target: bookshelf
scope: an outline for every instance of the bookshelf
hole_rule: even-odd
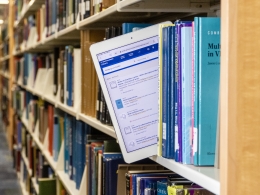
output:
[[[15,21],[14,22],[14,28],[16,28],[20,25],[22,24],[24,18],[28,17],[29,15],[35,11],[37,11],[41,6],[44,2],[44,0],[32,0],[28,3],[23,4],[23,6],[17,20]]]
[[[70,43],[74,43],[79,44],[80,40],[80,30],[89,29],[97,29],[119,24],[127,20],[135,22],[146,21],[144,22],[159,21],[164,19],[179,18],[195,15],[199,13],[211,12],[219,9],[219,5],[210,7],[208,1],[203,2],[198,10],[198,3],[189,4],[189,0],[182,1],[180,4],[175,1],[167,0],[162,1],[158,9],[158,0],[143,1],[139,0],[126,0],[119,1],[114,5],[103,11],[81,21],[76,21],[76,23],[60,31],[56,30],[54,34],[37,42],[35,42],[23,50],[16,52],[12,49],[10,55],[0,59],[1,62],[8,60],[13,64],[13,57],[23,55],[24,53],[50,51],[55,45],[66,45]],[[210,167],[198,167],[180,164],[170,160],[155,156],[150,158],[156,162],[198,184],[216,194],[231,194],[224,191],[228,182],[226,180],[228,171],[226,170],[227,164],[230,160],[221,160],[222,170]],[[43,70],[38,72],[34,87],[29,83],[25,86],[18,80],[17,84],[24,89],[52,104],[56,107],[84,122],[115,138],[116,136],[113,127],[104,125],[94,118],[85,115],[78,110],[68,106],[59,101],[58,96],[53,95],[52,90],[48,87],[52,81],[51,70]],[[80,190],[77,190],[66,174],[61,169],[62,163],[58,162],[54,162],[52,158],[46,149],[46,143],[42,144],[39,140],[37,134],[37,127],[35,132],[31,132],[27,124],[28,122],[23,120],[23,122],[35,142],[53,169],[55,170],[56,174],[71,195],[84,193],[86,181],[82,180]],[[224,34],[222,41],[222,60],[221,64],[228,64],[229,57],[224,52],[230,45],[229,37],[225,37],[231,30],[228,24],[234,20],[229,19],[232,21],[222,22],[222,35]],[[14,28],[20,25],[22,20],[27,17],[30,13],[39,9],[44,1],[32,0],[23,10],[20,20],[14,22]],[[228,119],[224,118],[228,112],[227,97],[223,95],[221,110],[221,124],[226,124]],[[231,10],[230,6],[237,3],[231,2],[222,2],[221,8],[223,15],[226,14],[226,18],[233,18],[229,15],[236,11]],[[229,94],[227,87],[222,83],[228,79],[227,73],[230,67],[226,66],[226,70],[222,69],[222,74],[221,83],[222,81],[221,90],[222,94]],[[226,138],[223,137],[227,131],[228,133],[230,128],[226,126],[221,126],[221,133],[223,144],[229,148]],[[10,69],[9,74],[5,72],[0,73],[3,76],[10,79],[11,84],[13,81],[13,70]],[[223,146],[221,146],[221,158],[225,159],[228,155]],[[35,180],[32,184],[37,188]],[[59,159],[61,160],[63,154],[60,154]],[[9,42],[13,42],[12,37]],[[235,139],[240,139],[237,135]],[[228,131],[222,130],[223,129],[228,129]]]

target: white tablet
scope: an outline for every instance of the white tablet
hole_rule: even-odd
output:
[[[90,48],[91,53],[98,76],[111,117],[122,153],[126,162],[129,163],[157,154],[158,114],[158,100],[159,96],[158,89],[158,40],[159,24],[157,24],[140,30],[117,37],[94,44]],[[171,22],[165,22],[162,24],[171,24]]]

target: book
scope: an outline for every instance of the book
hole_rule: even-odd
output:
[[[54,80],[53,87],[53,94],[55,95],[57,94],[58,86],[58,74],[59,74],[58,70],[58,66],[59,52],[59,48],[55,47],[53,53],[53,57],[54,63],[53,62],[54,69],[53,77],[54,76],[53,82]]]
[[[159,107],[158,126],[158,137],[157,150],[157,154],[158,156],[162,156],[162,152],[163,150],[166,151],[165,149],[166,139],[166,112],[164,116],[163,115],[163,91],[162,85],[163,83],[163,79],[164,78],[166,78],[166,75],[163,77],[163,65],[164,65],[163,58],[163,49],[164,51],[163,44],[163,29],[167,27],[167,26],[171,26],[173,25],[165,24],[161,24],[159,27],[159,42],[158,46],[159,58],[159,80],[158,84],[159,90]]]
[[[66,54],[67,70],[67,76],[66,74],[67,82],[67,88],[66,86],[67,92],[66,91],[67,96],[66,103],[67,105],[72,107],[74,102],[73,101],[73,75],[74,70],[73,55],[73,51],[74,47],[72,46],[66,46],[66,50],[67,50]]]
[[[191,138],[192,134],[191,131],[191,105],[192,99],[191,101],[192,93],[191,95],[192,87],[191,88],[192,83],[191,81],[192,73],[192,22],[186,22],[185,24],[181,25],[180,31],[181,35],[180,49],[181,56],[180,54],[181,62],[181,71],[180,69],[181,75],[181,88],[181,103],[182,101],[181,110],[181,114],[182,120],[181,118],[182,124],[181,122],[182,146],[182,155],[181,159],[184,164],[191,164],[191,153],[192,143]]]
[[[73,58],[73,94],[72,98],[74,104],[74,108],[76,105],[76,109],[80,108],[81,98],[81,87],[78,87],[82,84],[80,83],[81,81],[81,49],[79,48],[74,48],[73,53],[74,51]]]
[[[151,188],[156,190],[157,192],[157,183],[158,181],[167,182],[167,177],[151,177],[147,176],[149,177],[138,177],[136,178],[137,182],[136,189],[137,194],[144,195],[145,189],[147,188]]]
[[[54,120],[54,108],[53,106],[49,104],[48,107],[48,127],[49,131],[48,136],[49,145],[48,146],[48,150],[51,156],[53,155],[53,136]],[[44,125],[45,120],[43,123]]]
[[[153,25],[149,23],[123,23],[122,26],[122,34],[124,34],[132,32],[135,30],[137,30],[137,28],[139,29],[147,27]]]
[[[95,42],[102,41],[104,37],[104,31],[102,30],[84,30],[82,33],[81,45],[83,45],[81,54],[82,56],[82,61],[81,82],[81,112],[87,115],[94,117],[96,117],[96,111],[97,87],[97,76],[94,67],[89,49],[90,46]]]
[[[127,188],[125,180],[126,175],[129,170],[164,170],[164,167],[158,164],[120,164],[119,163],[118,168],[117,189],[117,195],[126,194],[126,188]]]
[[[56,193],[56,178],[40,178],[38,179],[39,189],[39,195],[55,195]]]
[[[195,39],[195,52],[194,56],[195,68],[195,81],[194,116],[194,138],[193,142],[194,156],[194,164],[202,166],[207,165],[214,165],[215,155],[216,135],[218,116],[219,92],[220,70],[220,18],[211,18],[195,17],[194,23]]]
[[[167,182],[157,181],[157,195],[167,195]]]
[[[57,112],[55,109],[53,128],[53,133],[52,148],[53,146],[52,151],[54,161],[56,161],[57,163],[59,152],[59,147],[60,139],[59,124],[59,119],[57,113],[55,112]]]
[[[85,153],[85,147],[84,138],[86,133],[84,127],[83,122],[79,121],[76,121],[76,128],[75,130],[77,131],[76,136],[76,155],[77,155],[75,160],[76,160],[75,166],[76,180],[76,189],[79,189],[81,183],[85,165],[85,158],[84,158],[86,154]]]

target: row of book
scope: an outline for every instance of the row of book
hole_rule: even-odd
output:
[[[21,113],[17,110],[24,110],[20,115],[27,127],[37,138],[43,144],[47,144],[48,152],[57,163],[62,143],[64,141],[64,159],[61,160],[64,165],[64,172],[67,173],[69,178],[75,182],[77,190],[79,189],[84,171],[86,160],[86,144],[93,140],[101,143],[101,141],[114,139],[109,136],[99,131],[69,115],[54,107],[54,106],[43,101],[29,92],[23,90],[18,87],[13,91],[13,108],[16,109],[17,113]],[[23,138],[22,131],[22,125],[21,121],[17,127],[17,145],[22,149],[22,142]],[[29,150],[28,153],[29,159],[31,159],[31,154]],[[32,141],[30,136],[28,133],[27,138]],[[117,145],[118,150],[120,150],[118,144]]]
[[[219,84],[220,76],[220,18],[199,17],[195,17],[193,21],[176,21],[173,25],[167,26],[161,26],[160,33],[159,47],[160,79],[160,116],[159,120],[160,124],[159,128],[160,130],[159,134],[161,141],[158,153],[164,157],[174,159],[185,164],[192,164],[201,166],[206,165],[214,165],[216,143],[218,123]]]
[[[45,4],[44,4],[34,13],[27,18],[24,19],[23,24],[23,28],[18,27],[16,30],[15,37],[16,47],[17,51],[22,50],[18,46],[24,41],[22,40],[28,41],[30,33],[34,34],[37,38],[36,37],[36,41],[42,41],[43,37],[47,37],[53,34],[57,31],[64,29],[76,23],[76,20],[82,20],[90,16],[100,12],[105,9],[116,3],[115,0],[104,0],[100,1],[88,0],[78,0],[74,1],[70,0],[59,0],[57,1],[45,0]],[[15,13],[14,11],[16,22],[21,18],[22,14],[26,9],[28,2],[23,0],[16,0],[15,3]],[[23,37],[23,40],[20,38]]]
[[[15,127],[16,131],[14,133],[13,139],[15,146],[13,152],[13,165],[15,169],[20,177],[20,181],[24,186],[26,191],[31,194],[34,195],[34,194],[43,195],[56,194],[57,188],[56,182],[59,178],[56,178],[53,170],[46,160],[39,148],[38,148],[30,134],[23,125],[19,117],[19,115],[15,115]],[[66,195],[67,193],[63,186],[59,180],[60,184],[58,187],[58,195]],[[38,192],[36,191],[35,186],[38,185]]]
[[[206,190],[200,186],[186,179],[179,175],[168,170],[160,170],[160,167],[156,167],[153,165],[135,165],[129,166],[125,165],[119,165],[118,172],[121,175],[125,174],[126,186],[126,194],[131,195],[151,195],[155,194],[160,195],[193,195],[197,194],[204,195],[213,195],[212,193]],[[128,169],[131,168],[131,170]],[[120,186],[123,187],[125,186]]]
[[[8,92],[9,94],[9,79],[5,78],[4,76],[0,76],[1,82],[1,87],[0,94],[1,104],[2,120],[6,126],[9,124],[9,108],[8,110],[10,103],[9,96]]]

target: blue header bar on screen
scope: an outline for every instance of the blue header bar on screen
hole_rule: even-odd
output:
[[[154,37],[153,37],[140,41],[134,43],[102,53],[97,55],[99,62],[103,75],[109,74],[113,72],[117,71],[130,67],[158,58],[158,36]]]

